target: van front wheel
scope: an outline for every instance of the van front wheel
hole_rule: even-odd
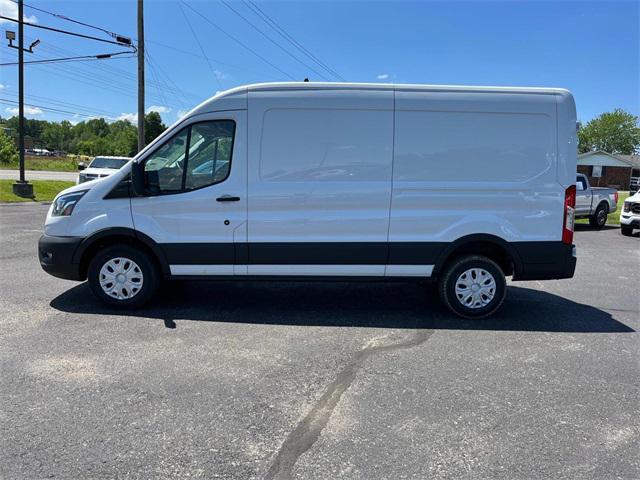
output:
[[[111,246],[99,252],[90,262],[87,276],[90,287],[95,296],[107,304],[119,307],[130,308],[139,307],[148,301],[158,289],[159,277],[156,267],[147,254],[133,247],[124,244]]]
[[[469,255],[451,263],[446,267],[440,278],[438,288],[440,296],[444,304],[453,312],[461,317],[469,319],[480,319],[491,315],[499,309],[506,297],[506,282],[503,271],[495,262],[486,257],[478,255]]]

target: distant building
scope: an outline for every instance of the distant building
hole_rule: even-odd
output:
[[[640,155],[627,155],[615,154],[599,151],[595,151],[578,155],[577,166],[578,172],[587,175],[592,186],[610,187],[622,190],[629,190],[632,186],[638,184],[638,177],[640,177]]]

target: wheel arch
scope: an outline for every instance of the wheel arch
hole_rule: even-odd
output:
[[[111,245],[122,243],[139,248],[150,256],[155,263],[162,275],[166,277],[170,274],[170,270],[168,262],[162,250],[156,242],[146,235],[133,229],[124,227],[114,227],[97,231],[82,241],[76,250],[73,257],[73,263],[79,264],[81,277],[86,278],[89,263],[93,257],[98,251]]]
[[[500,267],[506,276],[513,275],[522,270],[522,262],[515,248],[510,243],[499,237],[489,234],[472,234],[458,239],[447,246],[439,256],[432,272],[432,277],[437,278],[444,270],[447,265],[457,258],[462,255],[472,254],[483,255],[495,261]]]
[[[603,206],[607,211],[607,213],[611,210],[610,205],[608,199],[601,199],[599,203],[598,203],[595,212],[594,210],[594,215],[601,206]]]

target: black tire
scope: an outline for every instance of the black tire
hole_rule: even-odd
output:
[[[595,229],[600,230],[605,227],[608,214],[608,209],[609,211],[608,205],[603,203],[598,206],[594,214],[589,217],[589,222],[591,227]]]
[[[156,292],[160,283],[160,276],[156,266],[146,253],[134,247],[122,243],[105,248],[96,254],[89,264],[87,277],[91,290],[96,297],[109,305],[122,308],[136,308],[141,306],[152,298]],[[124,296],[125,287],[118,293],[107,294],[101,285],[101,269],[110,261],[117,261],[114,259],[126,259],[132,261],[128,266],[136,265],[131,274],[132,280],[129,285],[133,285],[128,298],[116,298],[115,295]],[[127,269],[126,261],[121,268]],[[135,278],[140,279],[136,284]],[[141,288],[135,288],[141,284]]]
[[[486,257],[478,255],[469,255],[452,262],[446,266],[439,279],[438,289],[440,297],[444,304],[454,313],[462,318],[471,319],[479,319],[487,317],[496,312],[501,306],[504,301],[506,294],[506,282],[504,274],[501,268],[493,261]],[[493,278],[495,286],[493,297],[486,305],[471,307],[464,304],[458,297],[456,293],[456,283],[461,275],[471,269],[482,269],[489,273]]]
[[[624,225],[621,225],[621,234],[625,236],[632,236],[633,232],[633,227],[628,226]]]

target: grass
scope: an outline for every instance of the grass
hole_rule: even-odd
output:
[[[28,170],[64,171],[70,172],[74,172],[78,170],[77,165],[79,161],[75,159],[66,157],[49,157],[27,156],[25,158],[25,168]],[[17,162],[8,164],[0,163],[0,169],[17,170],[19,167]]]
[[[620,225],[619,217],[625,200],[629,195],[628,191],[624,193],[619,191],[619,194],[617,206],[617,210],[613,213],[609,213],[606,223],[610,225]],[[589,222],[588,218],[584,218],[582,219],[577,219],[576,222],[578,224],[588,224]]]
[[[0,180],[0,203],[7,203],[28,202],[39,201],[52,201],[59,192],[76,184],[74,182],[47,180],[34,180],[32,181],[35,198],[32,199],[19,197],[14,194],[12,190],[12,186],[15,181],[13,180]]]

